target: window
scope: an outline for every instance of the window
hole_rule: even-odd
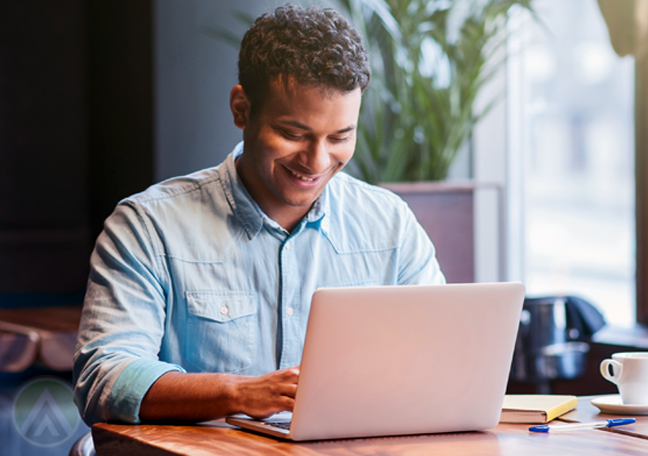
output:
[[[536,0],[534,4],[540,20],[536,21],[527,14],[521,13],[512,19],[512,67],[509,71],[509,129],[515,129],[518,140],[512,142],[511,159],[512,172],[521,176],[509,190],[521,194],[518,206],[522,214],[520,249],[510,248],[511,253],[518,254],[528,295],[576,294],[595,303],[610,324],[629,326],[635,321],[634,112],[634,60],[630,57],[619,58],[613,51],[605,23],[595,0]]]

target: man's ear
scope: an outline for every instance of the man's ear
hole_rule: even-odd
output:
[[[234,123],[238,128],[243,129],[247,127],[249,121],[250,109],[250,102],[243,88],[239,83],[232,88],[230,95],[230,106],[233,117]]]

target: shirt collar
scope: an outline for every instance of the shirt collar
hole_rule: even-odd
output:
[[[328,182],[324,189],[315,202],[305,218],[307,224],[315,226],[319,225],[319,228],[326,234],[328,231],[330,217],[324,217],[330,211],[330,186]]]
[[[220,173],[222,186],[231,207],[243,226],[249,238],[253,239],[259,232],[265,223],[280,230],[283,229],[267,216],[249,194],[237,173],[235,164],[236,160],[243,152],[243,142],[240,142],[228,156],[223,163],[221,168],[224,172]],[[329,211],[329,186],[328,183],[303,220],[308,224],[318,224],[325,234],[328,230],[328,218],[323,216]]]

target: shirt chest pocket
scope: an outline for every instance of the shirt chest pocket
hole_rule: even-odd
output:
[[[184,354],[193,371],[206,372],[237,373],[250,367],[254,361],[258,337],[258,305],[256,296],[253,292],[239,291],[190,291],[186,292],[187,306],[187,327]]]

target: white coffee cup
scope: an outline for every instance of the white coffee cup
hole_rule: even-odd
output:
[[[606,359],[601,362],[600,367],[601,375],[607,380],[617,385],[623,404],[640,405],[648,405],[648,352],[624,352],[612,354],[612,359]]]

